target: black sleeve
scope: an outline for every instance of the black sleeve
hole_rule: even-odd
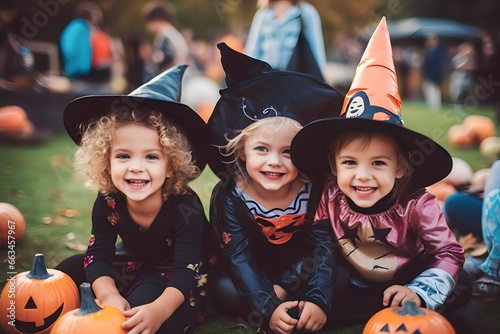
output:
[[[118,233],[113,223],[113,217],[109,215],[108,205],[104,196],[98,195],[93,207],[92,214],[92,227],[85,259],[86,276],[89,283],[91,284],[98,278],[102,276],[107,276],[112,277],[112,264],[116,248],[115,247]]]
[[[198,196],[193,192],[179,197],[177,208],[178,212],[175,219],[173,228],[174,234],[174,269],[169,281],[168,286],[174,287],[181,291],[187,300],[189,297],[189,291],[196,287],[198,275],[198,266],[200,261],[203,239],[203,228],[206,223],[206,219],[202,204]]]
[[[334,285],[336,277],[336,263],[334,254],[337,244],[333,232],[330,221],[326,220],[315,221],[314,217],[320,203],[324,203],[322,200],[324,185],[324,181],[316,181],[313,186],[311,196],[308,205],[308,240],[312,247],[312,252],[309,258],[305,258],[302,271],[307,271],[301,275],[307,275],[308,279],[305,300],[312,302],[320,307],[329,316],[331,313],[331,299],[333,295]]]
[[[248,236],[243,225],[242,219],[251,219],[251,217],[245,214],[248,210],[241,200],[235,196],[231,195],[232,185],[223,185],[220,182],[214,189],[211,200],[210,211],[210,220],[220,245],[222,246],[222,253],[224,258],[228,262],[232,279],[240,295],[248,301],[251,309],[261,313],[264,317],[269,318],[272,314],[277,306],[282,303],[275,294],[271,282],[256,264],[252,257]]]

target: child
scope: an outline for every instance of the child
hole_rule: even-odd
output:
[[[420,306],[441,312],[448,318],[458,332],[475,333],[479,324],[467,322],[475,310],[468,304],[471,294],[470,283],[463,274],[462,267],[464,260],[463,250],[448,227],[435,197],[423,188],[442,179],[451,171],[452,159],[446,150],[431,139],[404,127],[400,112],[401,100],[397,91],[397,82],[385,18],[383,18],[373,35],[361,60],[349,92],[346,97],[340,117],[317,121],[304,127],[292,141],[292,159],[298,169],[308,175],[320,174],[329,167],[332,177],[326,184],[323,195],[314,218],[313,229],[321,229],[329,225],[337,243],[336,257],[338,268],[334,291],[332,321],[336,323],[367,321],[374,313],[384,307],[401,305],[410,299]]]
[[[211,142],[216,148],[209,157],[209,165],[222,180],[213,190],[210,209],[210,218],[220,245],[225,262],[218,279],[209,291],[222,311],[228,314],[242,316],[252,326],[269,327],[273,332],[290,333],[294,328],[309,331],[319,331],[325,323],[331,306],[327,296],[333,282],[322,280],[323,272],[316,273],[312,249],[308,247],[307,222],[307,213],[314,211],[313,187],[301,177],[290,159],[289,150],[292,138],[304,124],[315,119],[337,115],[342,97],[339,93],[313,76],[297,73],[272,71],[268,64],[236,52],[221,42],[222,65],[226,71],[228,88],[221,91],[221,96],[208,123],[212,135]]]
[[[206,163],[203,155],[206,138],[206,125],[196,113],[185,105],[178,103],[181,81],[186,65],[165,72],[126,96],[86,96],[70,103],[64,112],[64,124],[69,135],[79,146],[75,156],[76,167],[86,175],[88,185],[97,188],[98,194],[92,212],[92,229],[87,251],[83,261],[86,277],[100,303],[118,308],[128,319],[122,326],[125,330],[138,333],[181,333],[197,320],[196,302],[199,298],[196,288],[202,285],[205,278],[198,273],[202,246],[203,231],[206,220],[201,202],[196,194],[186,184],[198,176]],[[77,272],[81,267],[72,270],[67,267],[75,259],[69,258],[58,267],[64,271]],[[115,256],[117,236],[123,240],[122,249]],[[117,256],[123,256],[123,268],[116,269]]]

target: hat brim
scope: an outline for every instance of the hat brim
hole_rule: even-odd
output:
[[[191,147],[194,163],[202,171],[205,167],[207,162],[206,157],[206,150],[208,139],[208,133],[206,125],[202,118],[193,110],[188,106],[181,103],[144,98],[126,95],[91,95],[78,98],[69,103],[64,112],[63,117],[64,126],[68,134],[76,144],[80,144],[82,136],[82,132],[91,120],[95,120],[113,111],[126,111],[136,109],[155,110],[162,113],[166,119],[171,121],[181,128]]]
[[[409,151],[409,162],[413,172],[409,186],[409,190],[416,190],[434,184],[447,176],[452,168],[452,158],[445,148],[426,136],[399,125],[366,119],[354,118],[348,119],[332,118],[319,120],[309,124],[297,133],[291,144],[291,153],[292,161],[299,170],[310,177],[321,176],[331,171],[327,159],[327,150],[333,138],[343,131],[358,130],[378,130],[393,136]]]

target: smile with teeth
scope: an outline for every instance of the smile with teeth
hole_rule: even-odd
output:
[[[365,194],[369,194],[375,191],[377,189],[373,187],[359,187],[353,186],[354,190],[358,193]]]
[[[142,186],[146,185],[149,181],[145,180],[133,180],[129,179],[128,181],[127,179],[127,184],[128,183],[133,186]]]
[[[272,178],[276,178],[280,177],[284,175],[284,173],[272,172],[261,172],[264,176]]]

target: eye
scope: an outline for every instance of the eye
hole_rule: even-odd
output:
[[[157,160],[160,158],[156,155],[152,154],[147,154],[149,155],[146,155],[145,159],[148,160]]]
[[[119,153],[121,154],[117,154],[116,157],[118,159],[127,159],[131,157],[129,155],[124,153]]]
[[[356,164],[357,163],[353,160],[345,160],[340,163],[348,166],[355,166]]]
[[[266,147],[262,146],[259,146],[255,148],[256,151],[261,152],[266,152],[268,151]]]
[[[281,153],[285,156],[290,156],[290,149],[286,149]]]
[[[378,161],[374,161],[373,164],[375,166],[384,166],[387,164],[383,161],[382,161],[376,160]]]

